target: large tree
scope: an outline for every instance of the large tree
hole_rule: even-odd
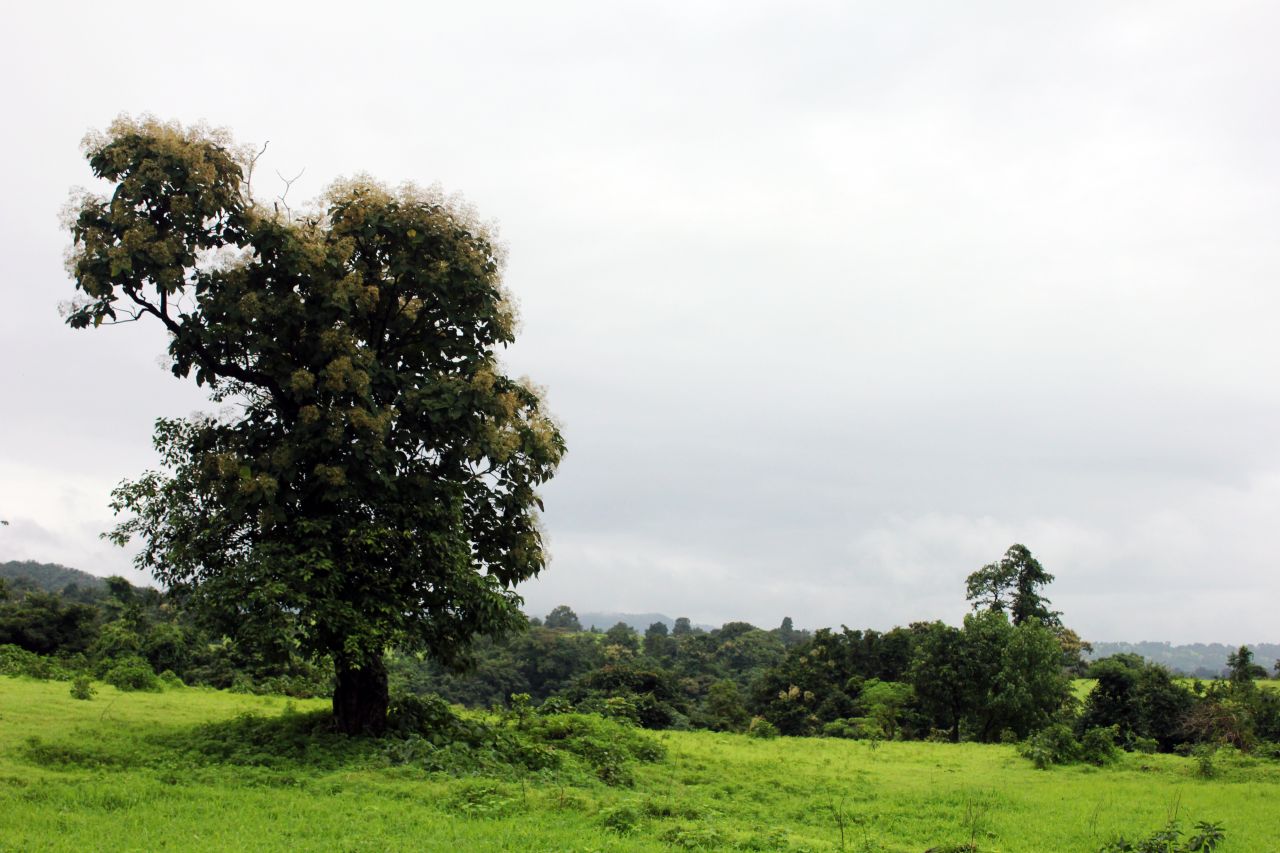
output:
[[[501,284],[501,255],[487,231],[455,203],[409,186],[393,191],[365,178],[338,182],[308,214],[254,202],[247,185],[253,162],[221,132],[123,118],[85,144],[92,172],[113,185],[108,195],[83,195],[74,210],[70,270],[79,293],[66,318],[75,329],[135,319],[160,323],[168,331],[171,372],[206,386],[223,415],[158,421],[154,439],[165,467],[117,487],[112,508],[126,517],[111,535],[118,542],[141,538],[137,562],[226,633],[251,644],[289,638],[309,657],[331,657],[337,674],[333,706],[337,727],[346,733],[379,732],[385,725],[388,686],[382,653],[391,646],[423,650],[451,661],[476,634],[500,632],[523,623],[513,586],[544,567],[536,487],[553,475],[565,447],[534,386],[503,374],[495,352],[513,341],[514,315]]]
[[[1015,627],[1034,617],[1043,624],[1052,627],[1060,625],[1060,613],[1049,609],[1050,601],[1040,593],[1040,589],[1055,580],[1023,544],[1013,544],[999,561],[987,565],[969,575],[966,581],[967,597],[975,611],[1007,612]]]

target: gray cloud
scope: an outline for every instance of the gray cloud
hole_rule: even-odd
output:
[[[123,110],[228,125],[244,140],[272,140],[265,172],[307,170],[294,195],[315,194],[329,178],[364,170],[388,180],[441,181],[499,220],[510,250],[509,283],[523,304],[524,333],[507,362],[547,386],[571,447],[560,477],[546,489],[553,567],[525,590],[531,607],[679,611],[699,619],[887,626],[917,618],[960,618],[965,575],[1021,540],[1059,577],[1051,594],[1069,622],[1096,639],[1275,640],[1269,530],[1280,509],[1280,394],[1275,387],[1279,199],[1273,34],[1280,12],[1266,4],[926,4],[908,9],[839,3],[586,4],[565,2],[419,9],[370,2],[359,10],[230,4],[221,16],[253,25],[221,31],[195,11],[139,4],[26,12],[5,38],[0,71],[19,81],[3,153],[16,168],[0,212],[7,311],[0,315],[4,411],[0,459],[0,513],[28,521],[0,532],[0,552],[115,572],[128,562],[92,537],[110,523],[104,497],[111,484],[151,464],[150,422],[203,407],[198,393],[154,367],[164,337],[141,325],[81,334],[62,328],[55,306],[69,295],[56,216],[69,186],[89,180],[75,142]],[[102,35],[124,14],[134,38],[200,57],[199,83],[151,64],[163,51],[112,49]]]

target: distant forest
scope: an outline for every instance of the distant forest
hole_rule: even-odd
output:
[[[1083,760],[1103,764],[1118,749],[1169,752],[1223,744],[1280,754],[1280,692],[1255,685],[1274,664],[1276,647],[1191,646],[1193,668],[1216,680],[1187,683],[1162,664],[1178,649],[1165,643],[1107,647],[1090,649],[1037,591],[1053,579],[1022,545],[1014,545],[1002,559],[970,575],[965,586],[973,609],[960,626],[918,621],[888,630],[796,629],[789,618],[767,630],[741,621],[706,630],[687,619],[648,614],[642,631],[621,618],[603,632],[562,604],[505,636],[483,636],[471,646],[461,669],[448,669],[433,657],[392,647],[383,658],[395,703],[443,700],[476,708],[536,709],[539,714],[596,713],[653,729],[686,729],[863,739],[1024,742],[1025,752],[1039,766]],[[292,636],[283,632],[269,647],[240,641],[200,622],[179,596],[114,577],[101,579],[59,565],[0,563],[0,674],[75,680],[88,696],[91,677],[125,690],[153,690],[180,684],[299,696],[332,695],[335,676],[331,659],[305,659]],[[1075,696],[1071,679],[1084,676],[1097,682],[1083,702]]]
[[[1136,642],[1090,642],[1091,648],[1083,651],[1087,660],[1097,660],[1119,654],[1135,654],[1148,662],[1163,666],[1176,674],[1205,679],[1224,677],[1228,668],[1228,657],[1239,648],[1221,643],[1198,643],[1181,645],[1156,641]],[[8,580],[11,586],[27,587],[61,595],[71,586],[69,598],[75,599],[80,592],[87,594],[107,592],[106,579],[77,569],[55,564],[30,561],[0,562],[0,579]],[[582,629],[603,631],[622,622],[641,634],[656,623],[660,623],[673,630],[678,619],[659,613],[583,612],[577,616]],[[1255,660],[1268,665],[1280,660],[1280,643],[1246,643]],[[715,631],[715,625],[689,622],[692,629],[706,632]]]
[[[1175,674],[1204,679],[1222,678],[1228,673],[1228,657],[1239,648],[1221,643],[1200,643],[1180,645],[1156,641],[1128,642],[1091,642],[1090,649],[1084,649],[1085,660],[1097,660],[1119,654],[1135,654],[1152,663],[1164,666]],[[583,630],[605,630],[621,622],[642,634],[653,623],[663,623],[670,629],[675,626],[676,618],[660,613],[584,612],[578,615]],[[1245,646],[1252,651],[1255,660],[1267,663],[1280,661],[1280,643],[1250,643]],[[715,630],[715,626],[703,623],[692,623],[695,629],[709,632]]]
[[[69,585],[75,585],[82,588],[96,590],[106,590],[105,579],[80,570],[56,564],[27,561],[11,561],[0,564],[0,578],[14,582],[26,581],[35,588],[48,592],[60,593]]]
[[[1166,642],[1145,641],[1141,642],[1093,642],[1091,658],[1095,660],[1119,654],[1135,654],[1152,663],[1161,665],[1178,674],[1205,679],[1222,677],[1228,669],[1228,657],[1239,648],[1218,643],[1177,645]],[[1245,644],[1253,653],[1255,660],[1270,664],[1280,660],[1280,644],[1274,643]]]

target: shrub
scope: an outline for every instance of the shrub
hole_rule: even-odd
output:
[[[1130,840],[1120,834],[1099,848],[1097,853],[1213,853],[1225,838],[1225,832],[1221,824],[1202,821],[1195,823],[1195,833],[1184,840],[1180,824],[1175,820],[1171,820],[1165,827],[1152,833],[1144,838]]]
[[[70,697],[80,700],[90,700],[96,691],[87,677],[80,676],[75,678],[70,689]]]
[[[39,655],[13,644],[0,644],[0,675],[23,676],[44,680],[70,680],[73,674],[56,659]]]
[[[1119,752],[1116,742],[1119,732],[1119,728],[1116,724],[1109,726],[1096,726],[1088,729],[1080,739],[1079,748],[1079,756],[1080,760],[1094,765],[1101,766],[1115,761]]]
[[[1196,771],[1199,776],[1206,778],[1210,778],[1216,775],[1215,759],[1218,747],[1214,744],[1200,743],[1192,749],[1191,756],[1196,762]]]
[[[157,692],[162,689],[162,684],[148,662],[134,654],[109,663],[109,667],[103,677],[104,681],[122,691],[144,691]]]
[[[665,748],[644,731],[623,723],[593,715],[577,714],[561,714],[530,719],[525,735],[530,741],[542,747],[554,746],[583,760],[598,779],[609,786],[629,786],[635,782],[629,767],[632,761],[651,762],[661,760],[665,755]]]
[[[823,724],[821,731],[822,737],[850,739],[862,739],[868,736],[867,730],[860,723],[858,718],[842,718]]]
[[[640,717],[638,705],[634,698],[622,696],[593,696],[578,703],[578,711],[594,714],[625,722],[634,725],[640,725]]]
[[[1033,762],[1037,769],[1046,769],[1053,764],[1067,764],[1077,762],[1081,757],[1081,746],[1068,726],[1060,722],[1049,726],[1028,738],[1019,748],[1021,754]]]
[[[648,798],[642,805],[642,811],[646,816],[664,820],[674,818],[682,818],[692,820],[698,820],[702,815],[698,807],[685,800],[680,800],[669,798]]]
[[[1130,740],[1130,748],[1135,752],[1146,754],[1154,754],[1159,751],[1159,742],[1154,738],[1135,736]]]
[[[678,825],[669,828],[660,835],[660,839],[673,847],[690,850],[715,849],[723,847],[724,841],[722,834],[715,826],[690,826]]]
[[[1261,742],[1255,749],[1255,754],[1259,757],[1274,760],[1280,760],[1280,743],[1270,742]]]
[[[603,827],[620,835],[630,835],[636,830],[640,821],[640,815],[636,809],[629,805],[622,805],[605,811],[602,815],[600,822]]]
[[[422,696],[408,694],[392,697],[388,710],[388,730],[403,735],[418,735],[437,745],[456,739],[464,725],[462,720],[445,700],[434,694]]]
[[[542,715],[568,714],[574,711],[573,705],[569,700],[559,696],[553,696],[546,699],[538,708],[538,713]]]
[[[448,798],[446,805],[450,810],[468,817],[480,818],[485,817],[499,817],[511,812],[516,799],[503,787],[493,782],[485,781],[467,781],[455,787]]]
[[[768,739],[779,737],[779,731],[775,725],[762,717],[756,716],[748,723],[747,734],[751,737],[755,738]]]

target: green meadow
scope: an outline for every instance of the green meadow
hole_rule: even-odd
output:
[[[1179,756],[1128,754],[1109,767],[1071,766],[1038,771],[1011,746],[796,738],[759,739],[707,732],[633,733],[666,748],[656,760],[632,761],[611,786],[573,762],[535,772],[494,766],[449,772],[404,750],[393,740],[298,737],[287,721],[313,719],[327,704],[180,687],[160,693],[121,692],[99,683],[91,701],[72,699],[67,683],[0,677],[0,850],[281,850],[300,851],[469,850],[593,851],[632,850],[924,851],[930,849],[998,851],[1095,851],[1116,833],[1145,836],[1176,814],[1187,828],[1196,820],[1219,821],[1227,832],[1220,850],[1262,853],[1280,850],[1280,763],[1221,750],[1214,759],[1213,776],[1205,777],[1200,762]],[[277,731],[279,739],[240,743],[245,733]]]

